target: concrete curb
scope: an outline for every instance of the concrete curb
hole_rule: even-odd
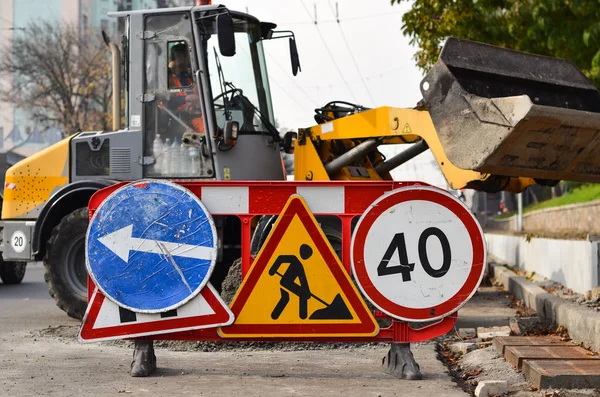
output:
[[[527,280],[525,277],[519,276],[504,266],[491,264],[490,269],[493,276],[510,292],[530,308],[535,310],[540,320],[552,323],[567,329],[570,337],[577,343],[581,343],[585,347],[597,352],[600,351],[600,313],[574,303],[568,302],[548,292]]]

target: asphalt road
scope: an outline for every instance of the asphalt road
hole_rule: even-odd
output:
[[[396,379],[383,373],[381,369],[381,361],[388,349],[384,347],[362,347],[343,349],[307,351],[251,350],[205,352],[189,351],[178,352],[157,348],[158,368],[154,376],[146,378],[131,378],[128,373],[132,352],[131,348],[109,344],[79,344],[73,336],[79,323],[65,315],[48,295],[41,265],[35,264],[28,267],[24,282],[17,286],[0,285],[0,396],[78,396],[91,395],[98,396],[133,395],[170,396],[186,395],[261,396],[303,395],[308,396],[433,396],[467,396],[449,377],[443,366],[435,357],[434,344],[413,345],[412,350],[424,376],[424,381],[409,381]],[[66,333],[54,335],[40,331],[49,328],[67,329]]]
[[[2,337],[22,331],[65,324],[76,325],[78,321],[71,319],[55,305],[54,300],[50,298],[43,276],[43,266],[39,264],[28,264],[23,282],[19,285],[5,285],[0,282],[0,333]]]

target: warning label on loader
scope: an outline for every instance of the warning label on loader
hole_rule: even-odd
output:
[[[374,336],[378,331],[378,326],[320,228],[301,197],[297,195],[290,198],[233,301],[231,307],[236,319],[233,325],[220,328],[219,332],[223,337],[258,336],[280,337],[297,336],[312,337],[335,336]]]

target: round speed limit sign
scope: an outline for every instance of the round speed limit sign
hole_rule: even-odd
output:
[[[392,317],[405,321],[420,322],[439,319],[456,311],[474,294],[482,279],[486,261],[486,250],[482,229],[467,207],[459,200],[446,191],[431,186],[412,186],[395,190],[379,198],[364,212],[357,225],[353,235],[351,251],[352,270],[361,290],[375,306]]]

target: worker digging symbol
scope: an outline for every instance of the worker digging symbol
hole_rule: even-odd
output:
[[[308,317],[308,303],[310,298],[314,298],[326,307],[314,311],[311,315],[309,319],[314,320],[350,320],[354,318],[339,293],[335,297],[330,304],[310,292],[310,290],[304,267],[301,260],[296,255],[279,255],[269,270],[269,275],[273,276],[278,274],[281,278],[280,283],[280,289],[281,297],[271,314],[271,318],[275,320],[279,318],[283,311],[290,302],[290,292],[297,296],[299,301],[299,317],[304,320]],[[312,256],[313,252],[312,248],[306,244],[301,244],[299,253],[302,260],[307,260]],[[278,272],[279,268],[284,264],[290,264],[283,274]]]

